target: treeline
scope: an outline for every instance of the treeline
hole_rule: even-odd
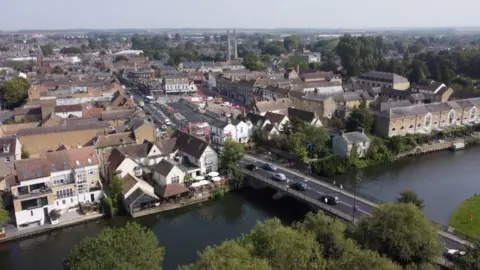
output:
[[[420,270],[437,269],[435,263],[442,250],[442,244],[437,233],[437,229],[422,213],[423,201],[418,198],[414,192],[408,191],[402,193],[395,204],[385,204],[378,207],[371,217],[361,219],[357,223],[347,225],[341,221],[327,216],[321,212],[308,214],[303,221],[290,226],[283,226],[278,219],[270,219],[258,224],[249,232],[234,240],[228,240],[219,245],[208,247],[198,254],[198,260],[191,264],[177,267],[182,270],[224,269],[234,270],[247,269],[255,270],[262,269],[332,270],[336,269],[373,270],[416,269]],[[107,228],[94,238],[86,238],[73,248],[65,262],[65,269],[162,269],[164,250],[153,232],[134,223],[128,223],[125,227],[112,229]],[[480,252],[471,249],[467,254],[454,262],[457,269],[479,269]]]

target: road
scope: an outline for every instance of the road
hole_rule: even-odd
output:
[[[154,120],[155,124],[156,122],[159,128],[160,127],[166,123],[166,120],[169,120],[171,123],[171,127],[175,128],[177,127],[173,121],[162,112],[159,106],[159,104],[153,104],[145,102],[143,110],[150,115],[150,118]],[[140,94],[136,89],[129,88],[129,92],[134,98],[136,104],[139,100],[146,101],[144,95]]]
[[[334,194],[339,197],[340,201],[337,205],[331,207],[350,215],[354,214],[353,207],[354,203],[359,209],[355,214],[355,220],[363,216],[371,216],[377,207],[377,205],[362,198],[356,197],[356,201],[353,195],[340,189],[340,188],[329,183],[327,183],[309,176],[303,175],[298,172],[277,166],[277,173],[284,173],[290,183],[295,182],[304,182],[308,185],[308,189],[304,191],[305,195],[310,197],[313,199],[319,199],[322,195],[329,194]],[[466,242],[463,241],[457,237],[441,231],[439,231],[440,238],[446,248],[464,250]],[[260,166],[269,161],[248,155],[246,155],[244,159],[240,162],[239,166],[245,166],[249,164],[254,163]],[[262,176],[267,177],[272,177],[274,173],[260,169],[255,172]]]

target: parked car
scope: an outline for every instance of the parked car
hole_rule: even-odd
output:
[[[247,166],[246,164],[246,169],[253,171],[257,170],[258,168],[258,166],[254,164],[248,164]]]
[[[320,196],[320,201],[321,201],[329,205],[335,205],[339,203],[339,199],[337,195],[325,195],[321,197]]]
[[[303,191],[307,190],[307,184],[300,182],[295,182],[290,185],[290,188],[295,189],[293,190]]]
[[[268,171],[272,171],[272,172],[277,170],[277,167],[275,165],[269,164],[265,163],[267,164],[263,164],[261,168]]]
[[[162,125],[161,127],[164,131],[165,130],[168,128],[166,125]]]
[[[282,173],[278,173],[272,176],[272,178],[273,180],[282,182],[287,180],[287,177]]]
[[[444,255],[447,259],[452,260],[458,259],[458,258],[463,256],[467,254],[465,253],[467,252],[455,249],[446,249],[444,253]]]

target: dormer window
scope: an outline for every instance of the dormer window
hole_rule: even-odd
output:
[[[52,171],[56,171],[56,164],[51,164],[51,169]]]
[[[64,167],[64,169],[68,169],[68,165],[67,161],[64,161],[63,165]]]
[[[80,166],[80,163],[77,159],[76,162],[76,166]]]
[[[92,161],[89,157],[88,159],[88,164],[91,165],[92,163]]]
[[[4,144],[3,147],[3,153],[9,153],[10,151],[10,144]]]
[[[39,177],[43,174],[42,173],[41,169],[37,169],[36,172],[37,177]]]

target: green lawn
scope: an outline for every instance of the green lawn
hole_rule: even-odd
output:
[[[451,216],[449,222],[449,226],[454,228],[457,231],[467,235],[473,238],[480,239],[480,195],[473,197],[466,200],[460,205],[457,207]],[[471,215],[474,218],[471,221]]]

